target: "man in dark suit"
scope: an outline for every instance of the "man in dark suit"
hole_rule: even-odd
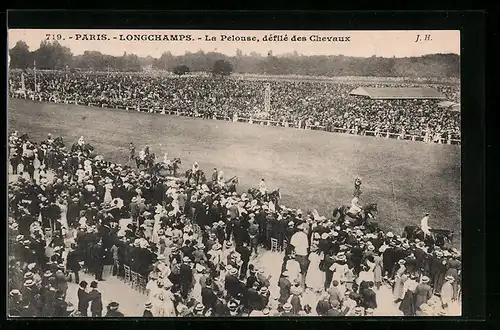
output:
[[[362,296],[363,307],[366,309],[370,308],[373,309],[377,309],[376,294],[373,290],[374,283],[375,282],[371,281],[369,282],[368,283],[368,288],[364,290],[361,292]]]
[[[190,266],[189,264],[190,260],[189,257],[183,257],[183,262],[180,266],[179,271],[179,276],[181,283],[181,294],[184,299],[186,299],[191,289],[193,281],[193,271]]]
[[[130,210],[130,214],[133,222],[136,223],[139,216],[139,210],[138,206],[137,197],[134,196],[131,201],[130,206],[129,204]]]
[[[236,250],[239,254],[240,252],[242,262],[240,270],[240,279],[243,280],[246,278],[247,274],[248,265],[250,260],[251,252],[248,246],[248,242],[242,242],[242,245],[237,247]]]
[[[79,271],[81,267],[79,263],[80,261],[80,256],[78,252],[76,250],[76,246],[75,244],[71,244],[66,260],[67,260],[66,267],[69,273],[74,273],[75,277],[75,283],[79,283]]]
[[[92,281],[90,285],[91,289],[91,290],[88,294],[88,299],[91,304],[91,309],[92,317],[101,317],[102,315],[103,306],[102,301],[102,297],[101,293],[97,290],[98,284],[96,281]]]
[[[289,279],[288,278],[288,271],[285,270],[279,280],[278,285],[280,289],[280,296],[278,301],[282,304],[286,303],[288,300],[291,294],[291,283]]]
[[[209,309],[214,309],[217,302],[217,297],[216,295],[211,288],[212,286],[212,280],[211,278],[207,278],[204,287],[202,287],[201,292],[202,303],[205,308],[204,313]]]
[[[86,291],[88,284],[86,281],[82,281],[81,283],[80,281],[79,287],[77,292],[78,300],[78,311],[80,312],[82,316],[86,317],[89,305],[89,293]]]

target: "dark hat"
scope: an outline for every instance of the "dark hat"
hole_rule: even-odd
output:
[[[98,286],[98,282],[96,281],[92,281],[90,285],[91,288],[97,288]]]

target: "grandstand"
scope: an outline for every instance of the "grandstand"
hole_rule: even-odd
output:
[[[371,99],[379,100],[404,99],[446,99],[446,96],[432,88],[412,88],[390,87],[377,88],[369,87],[359,87],[350,92],[350,95],[361,96],[367,97]]]

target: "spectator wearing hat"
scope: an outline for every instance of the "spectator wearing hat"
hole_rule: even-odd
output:
[[[301,278],[301,282],[304,287],[305,281],[305,276],[309,262],[308,258],[307,258],[309,246],[309,242],[303,223],[297,227],[298,231],[291,237],[290,243],[294,248],[295,258],[298,262],[300,266]]]
[[[244,305],[249,308],[248,309],[252,311],[255,310],[260,310],[264,307],[260,305],[262,301],[259,291],[259,286],[258,282],[254,282],[252,286],[253,287],[248,288],[248,290],[245,299],[245,303]]]
[[[231,267],[228,272],[228,273],[225,278],[224,285],[224,287],[229,297],[236,298],[242,291],[243,283],[241,283],[238,277],[238,272],[236,268]]]
[[[124,317],[124,314],[122,313],[118,310],[120,304],[114,301],[112,302],[110,302],[107,307],[107,312],[105,316],[106,317]]]
[[[425,276],[422,276],[421,280],[421,284],[420,282],[415,289],[415,307],[418,308],[423,304],[426,304],[431,297],[432,297],[433,291],[430,285],[428,284],[430,281],[429,277]]]
[[[377,302],[376,295],[375,291],[373,291],[374,286],[374,282],[369,280],[368,284],[368,288],[364,289],[365,290],[360,291],[360,293],[362,297],[362,306],[367,309],[369,308],[374,309],[378,308],[377,307]]]
[[[42,308],[41,309],[41,315],[49,317],[54,315],[54,303],[57,295],[57,291],[52,280],[47,280],[47,284],[42,288],[41,293]],[[45,278],[49,279],[52,275],[46,272],[46,274],[44,274]]]
[[[403,295],[401,303],[398,309],[406,316],[414,316],[416,308],[415,307],[415,290],[418,284],[416,281],[418,275],[414,274],[410,274],[410,278],[404,283],[403,288]]]
[[[207,309],[203,312],[206,312],[206,310],[210,309],[214,310],[216,306],[217,301],[217,297],[212,288],[213,281],[211,278],[207,278],[206,282],[205,283],[206,285],[201,288],[201,301],[203,305]]]
[[[453,300],[454,291],[453,288],[454,277],[450,275],[449,275],[445,277],[445,282],[442,286],[440,294],[441,302],[443,310],[447,310],[451,304]]]
[[[440,292],[442,286],[444,282],[445,275],[447,270],[447,262],[441,250],[436,250],[431,257],[430,266],[430,283],[432,283],[432,286],[436,292]]]
[[[263,269],[258,269],[256,273],[256,279],[262,288],[263,287],[269,287],[270,285],[270,281],[271,275],[265,276],[264,271]]]
[[[80,261],[81,261],[81,257],[80,253],[76,250],[76,246],[75,244],[71,244],[70,249],[66,258],[66,268],[68,271],[68,275],[74,274],[75,278],[75,283],[79,283],[80,281],[79,272],[81,268]],[[71,276],[69,276],[69,280],[71,281]]]
[[[454,252],[453,251],[452,258],[448,259],[446,264],[447,268],[445,275],[445,280],[447,276],[452,276],[454,280],[452,283],[453,291],[453,300],[456,300],[458,295],[458,284],[460,276],[461,268],[461,261],[457,259],[459,255],[458,251]]]
[[[278,285],[280,289],[280,296],[278,301],[283,304],[287,302],[290,297],[292,284],[289,279],[289,273],[286,269],[281,275],[280,279],[279,280]]]
[[[293,311],[292,313],[293,306],[289,303],[285,303],[282,307],[283,311],[280,316],[287,316],[289,317],[294,316]]]
[[[9,316],[13,317],[14,316],[20,316],[22,305],[22,298],[21,293],[18,289],[14,289],[9,292],[8,309],[9,307]]]
[[[248,216],[250,217],[249,222],[248,232],[249,238],[249,245],[251,253],[259,254],[258,253],[259,233],[259,226],[256,221],[255,219],[255,215],[256,214],[252,213]]]
[[[151,302],[147,302],[145,305],[142,317],[150,318],[154,316],[153,315],[152,310],[151,312],[153,306]]]
[[[189,257],[184,257],[182,261],[183,261],[179,268],[179,274],[180,282],[181,294],[184,299],[186,299],[188,295],[192,288],[193,284],[194,276],[193,271],[190,265],[189,264],[191,261]]]
[[[90,285],[91,290],[88,294],[88,299],[90,303],[91,316],[94,317],[101,317],[102,315],[103,306],[102,301],[102,297],[101,293],[97,290],[98,286],[98,282],[96,281],[92,281]]]
[[[77,309],[81,314],[82,316],[86,317],[87,315],[89,304],[90,303],[89,298],[89,293],[87,292],[87,288],[88,284],[86,281],[82,281],[79,283],[79,287],[77,293],[78,300]]]
[[[64,317],[68,316],[68,310],[67,312],[68,304],[65,300],[61,292],[57,292],[56,294],[56,298],[54,302],[54,317]]]

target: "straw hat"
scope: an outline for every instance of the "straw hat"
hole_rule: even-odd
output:
[[[30,287],[34,285],[36,283],[31,279],[29,279],[25,281],[24,284],[25,287]]]
[[[153,306],[151,302],[147,302],[146,304],[145,302],[145,309],[149,310],[149,308],[150,310]]]
[[[449,275],[445,277],[445,280],[448,281],[454,281],[454,277],[450,275]]]
[[[283,306],[283,310],[286,312],[290,312],[292,309],[292,305],[289,303],[285,303]]]
[[[428,283],[430,281],[429,277],[425,276],[422,276],[421,281],[423,283]]]
[[[114,302],[110,302],[108,305],[108,306],[110,310],[114,310],[118,309],[119,305],[119,303],[113,301]]]
[[[239,272],[234,268],[232,268],[229,270],[229,274],[231,275],[235,275]]]

